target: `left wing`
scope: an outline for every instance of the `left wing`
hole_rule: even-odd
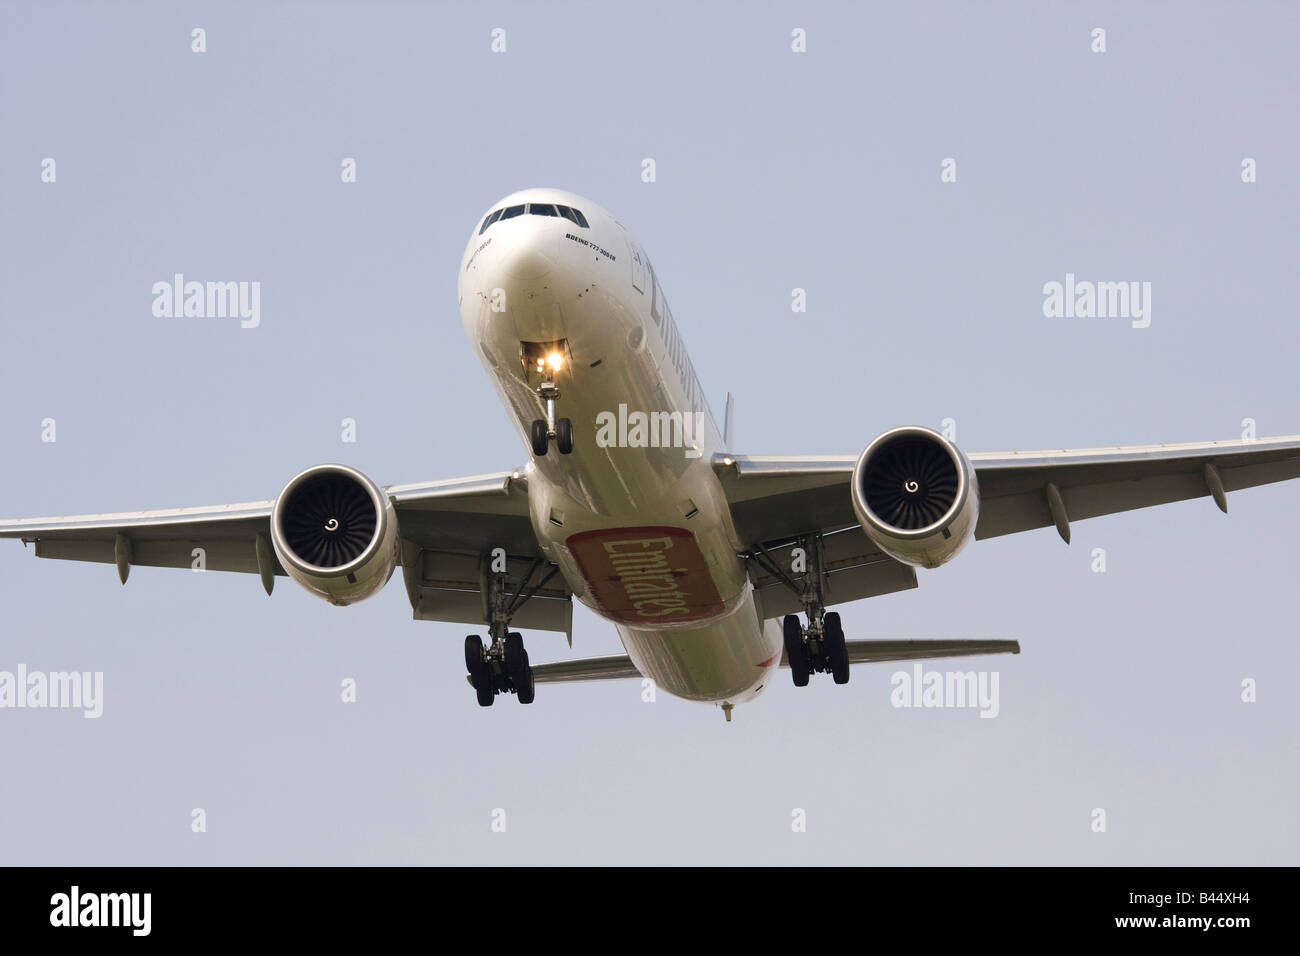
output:
[[[973,536],[979,539],[1053,526],[1068,543],[1071,521],[1199,497],[1212,497],[1225,513],[1227,492],[1300,477],[1300,435],[1262,439],[1072,450],[973,453],[968,456],[976,472],[980,493],[980,517]],[[822,537],[829,604],[916,586],[913,571],[881,553],[861,530],[850,503],[850,480],[858,456],[774,456],[716,455],[712,464],[722,480],[739,536],[750,554],[753,580],[765,618],[796,611],[799,602],[774,561],[767,559],[767,549],[809,536]],[[1060,508],[1053,508],[1049,486],[1059,495]]]
[[[1300,477],[1300,435],[1250,440],[1066,450],[972,453],[968,456],[977,473],[980,490],[980,519],[974,536],[979,539],[1050,526],[1055,523],[1043,489],[1050,482],[1058,486],[1071,521],[1198,497],[1214,497],[1221,510],[1228,511],[1224,493]],[[781,540],[816,531],[833,531],[856,526],[848,488],[857,455],[783,456],[716,455],[713,464],[722,479],[739,533],[747,541]],[[1213,465],[1220,488],[1209,475],[1206,465]]]

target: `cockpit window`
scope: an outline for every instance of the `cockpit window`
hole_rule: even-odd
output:
[[[501,217],[503,210],[499,209],[493,212],[486,217],[480,231],[480,235],[484,232],[495,222]]]
[[[531,203],[510,206],[495,210],[486,217],[479,231],[480,236],[495,223],[526,214],[565,218],[584,229],[590,228],[588,222],[582,212],[573,207],[550,203]]]

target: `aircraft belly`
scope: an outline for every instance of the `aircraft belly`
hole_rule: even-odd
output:
[[[615,625],[625,648],[640,672],[655,681],[657,687],[679,697],[694,701],[740,703],[751,698],[769,681],[780,661],[782,651],[780,633],[774,622],[760,622],[757,617],[751,591],[747,588],[740,606],[730,614],[698,626],[665,630],[651,630],[623,624]]]

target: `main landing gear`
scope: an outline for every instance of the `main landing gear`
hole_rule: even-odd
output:
[[[556,418],[555,406],[560,394],[554,375],[563,367],[564,355],[558,343],[544,355],[539,356],[536,360],[535,371],[542,377],[536,390],[545,405],[546,418],[532,420],[530,438],[533,454],[540,457],[546,455],[551,438],[555,440],[557,450],[564,455],[570,454],[575,446],[572,422],[567,418]]]
[[[782,620],[784,649],[793,682],[798,687],[807,686],[811,673],[831,673],[836,684],[846,684],[851,673],[846,642],[838,613],[824,611],[824,580],[821,536],[814,536],[809,539],[799,538],[792,543],[807,556],[801,582],[785,572],[765,547],[758,545],[750,556],[766,573],[776,578],[798,597],[807,618],[807,625],[802,625],[797,614],[786,615]]]
[[[483,596],[485,618],[489,621],[490,644],[486,648],[480,635],[467,635],[464,646],[466,668],[480,706],[491,706],[497,694],[514,693],[521,704],[531,704],[534,699],[534,679],[522,634],[508,630],[512,615],[558,571],[554,568],[530,588],[534,574],[545,564],[540,560],[536,560],[516,588],[508,594],[503,574],[490,572],[488,559],[484,558],[480,572],[480,592]]]
[[[794,686],[807,686],[811,672],[831,673],[836,684],[845,684],[849,681],[850,669],[846,643],[838,612],[822,612],[820,606],[809,612],[809,627],[801,626],[798,615],[788,615],[783,618],[784,643]]]
[[[503,639],[494,639],[491,646],[485,649],[482,638],[478,635],[467,635],[465,642],[466,666],[480,706],[492,706],[496,694],[514,692],[522,704],[533,703],[535,690],[528,656],[520,632],[507,632]]]

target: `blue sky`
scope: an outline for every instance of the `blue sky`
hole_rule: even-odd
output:
[[[1265,435],[1300,433],[1295,312],[1300,14],[1291,5],[766,5],[167,4],[93,5],[9,3],[0,8],[0,514],[21,517],[266,499],[306,465],[340,459],[389,484],[513,468],[526,454],[459,327],[455,265],[476,221],[504,194],[535,184],[570,189],[612,210],[648,249],[713,408],[736,393],[740,451],[856,453],[885,428],[955,419],[959,446],[974,451],[1238,438],[1246,417]],[[462,675],[463,626],[413,622],[400,583],[355,608],[335,609],[282,581],[269,599],[255,577],[136,568],[124,589],[110,566],[37,561],[15,541],[0,549],[0,669],[104,671],[105,714],[0,710],[0,860],[9,863],[1295,863],[1299,703],[1284,681],[1298,666],[1294,536],[1300,485],[1233,494],[1226,519],[1207,499],[1077,524],[1068,548],[1049,530],[976,543],[910,591],[840,608],[848,638],[1018,638],[1023,654],[987,660],[1000,674],[1000,715],[890,707],[890,666],[856,667],[850,685],[779,683],[725,724],[719,711],[662,696],[646,705],[635,682],[539,689],[535,705],[478,709]],[[262,323],[153,317],[151,286],[174,275],[262,282]],[[1152,322],[1044,318],[1042,286],[1065,276],[1152,282]],[[613,629],[579,608],[572,652],[558,634],[529,637],[533,662],[619,652]],[[357,159],[358,182],[339,182],[342,158]],[[808,313],[791,313],[791,289],[807,290]],[[339,702],[342,679],[357,680],[357,703]],[[340,442],[341,419],[356,419],[358,442]],[[190,832],[192,808],[207,811],[207,833]],[[192,28],[206,29],[207,53],[191,53]],[[807,53],[790,52],[793,28],[807,30]],[[1244,678],[1258,680],[1258,702],[1240,701]],[[1257,160],[1258,182],[1240,181],[1244,157]],[[957,182],[939,182],[946,157],[957,159]],[[506,53],[489,50],[494,27],[506,29]],[[791,832],[793,809],[807,811],[807,833]],[[1095,27],[1107,30],[1105,54],[1090,51]],[[44,418],[57,421],[57,442],[40,441]],[[656,159],[656,182],[641,182],[643,158]],[[45,157],[56,160],[57,182],[40,181]],[[1106,833],[1089,828],[1096,807],[1107,810]]]

